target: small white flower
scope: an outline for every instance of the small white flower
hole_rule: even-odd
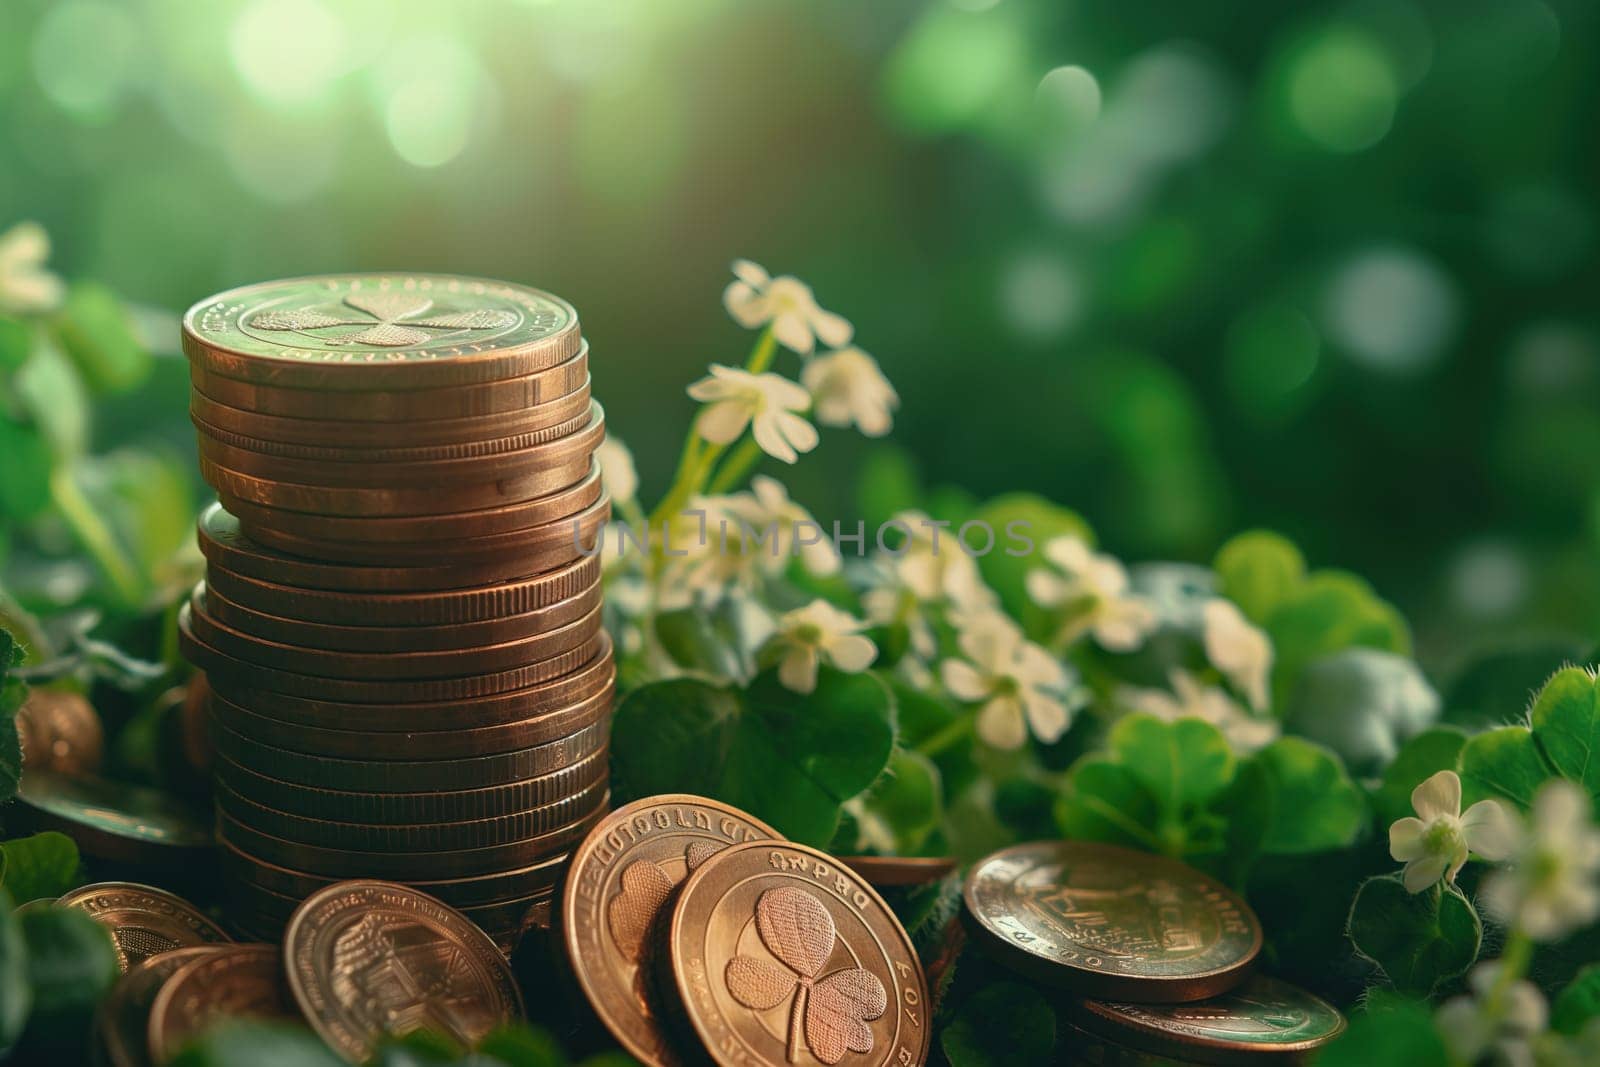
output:
[[[801,355],[810,355],[819,339],[827,346],[837,348],[849,343],[853,330],[848,320],[819,308],[810,288],[792,276],[770,277],[765,269],[750,260],[735,260],[732,268],[737,280],[728,285],[724,293],[724,304],[730,315],[745,328],[757,328],[770,323],[774,339]]]
[[[787,688],[798,693],[810,693],[815,690],[819,664],[827,663],[845,673],[857,673],[868,668],[876,658],[877,650],[872,641],[860,633],[865,624],[820,598],[803,607],[789,612],[779,618],[771,646],[781,652],[778,669],[779,680]]]
[[[1273,647],[1267,635],[1248,621],[1232,601],[1222,598],[1212,598],[1203,605],[1204,644],[1209,661],[1242,693],[1253,709],[1260,711],[1267,709],[1269,700],[1268,683],[1273,661]]]
[[[795,463],[799,453],[811,451],[818,442],[818,434],[814,426],[800,414],[808,408],[811,396],[803,387],[774,373],[753,374],[741,369],[712,364],[710,375],[689,385],[688,395],[708,405],[696,417],[695,428],[701,437],[713,443],[726,445],[737,439],[749,424],[757,442],[766,453],[787,463]]]
[[[896,514],[887,525],[910,535],[907,541],[896,552],[884,552],[895,578],[923,603],[947,605],[968,612],[992,607],[995,602],[994,594],[983,583],[974,558],[963,547],[948,523],[939,525],[922,512],[909,511]]]
[[[806,509],[791,499],[782,483],[768,476],[758,475],[751,479],[751,491],[719,498],[722,509],[743,524],[738,532],[752,541],[752,550],[765,557],[764,569],[771,573],[785,569],[791,557],[798,556],[810,574],[825,576],[838,573],[841,563],[835,544]]]
[[[857,347],[848,347],[828,354],[815,357],[806,363],[801,374],[801,382],[812,394],[816,420],[825,425],[842,427],[854,424],[868,437],[881,437],[892,429],[892,412],[898,407],[899,397],[872,357]]]
[[[1471,852],[1493,862],[1507,858],[1517,846],[1518,829],[1506,809],[1494,800],[1482,800],[1461,812],[1461,780],[1453,770],[1441,770],[1418,785],[1410,798],[1418,817],[1405,817],[1393,822],[1389,833],[1391,858],[1404,863],[1403,879],[1406,889],[1414,895],[1432,886],[1442,878],[1452,883]]]
[[[1043,554],[1058,570],[1036,569],[1028,573],[1025,586],[1030,597],[1043,608],[1069,608],[1070,614],[1060,638],[1070,640],[1087,630],[1102,647],[1112,651],[1131,651],[1138,647],[1159,622],[1154,606],[1145,599],[1128,593],[1128,575],[1122,564],[1111,555],[1094,553],[1085,541],[1072,535],[1054,538],[1044,545]]]
[[[1505,986],[1498,999],[1498,1010],[1491,1014],[1492,991],[1500,984],[1502,964],[1497,960],[1477,965],[1467,977],[1472,994],[1455,997],[1443,1004],[1435,1014],[1435,1025],[1457,1062],[1478,1063],[1493,1049],[1495,1062],[1514,1067],[1532,1067],[1537,1061],[1533,1043],[1547,1029],[1549,1018],[1548,1005],[1541,991],[1530,981],[1519,979]]]
[[[11,314],[25,314],[51,311],[60,303],[65,289],[61,279],[44,266],[50,255],[50,241],[47,233],[39,224],[31,221],[18,223],[0,235],[0,312]]]
[[[1490,912],[1538,941],[1554,941],[1600,917],[1600,831],[1591,822],[1591,801],[1585,791],[1567,780],[1555,779],[1544,784],[1534,798],[1529,831],[1507,866],[1485,878],[1480,895]]]
[[[1200,719],[1216,727],[1224,736],[1234,750],[1243,753],[1255,752],[1278,738],[1280,730],[1276,720],[1251,714],[1220,687],[1205,685],[1187,671],[1175,668],[1169,676],[1172,692],[1154,688],[1122,687],[1116,692],[1119,703],[1133,710],[1146,712],[1168,721],[1187,717]]]
[[[1025,742],[1030,730],[1044,742],[1055,742],[1067,729],[1078,703],[1068,703],[1073,684],[1065,666],[1042,648],[1026,640],[1011,621],[995,611],[966,620],[957,642],[965,659],[945,659],[940,665],[940,677],[952,696],[967,703],[981,703],[976,722],[977,736],[996,749],[1017,749]]]
[[[595,456],[600,465],[602,481],[614,504],[625,504],[634,500],[638,489],[638,478],[632,454],[623,442],[608,433],[596,450]]]

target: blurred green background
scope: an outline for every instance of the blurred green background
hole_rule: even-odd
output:
[[[927,479],[982,495],[1028,487],[1084,512],[1120,556],[1206,559],[1230,530],[1265,524],[1291,535],[1315,562],[1364,573],[1413,618],[1423,662],[1443,673],[1493,638],[1592,637],[1600,628],[1600,372],[1596,180],[1600,175],[1600,6],[1589,0],[1357,0],[1351,3],[1110,0],[545,0],[441,4],[409,0],[9,0],[0,7],[0,225],[37,218],[54,238],[57,271],[102,282],[153,313],[143,321],[170,357],[177,311],[229,285],[306,272],[409,268],[499,276],[554,289],[580,307],[610,425],[636,452],[648,494],[663,490],[692,406],[682,387],[712,361],[739,362],[750,340],[718,306],[730,259],[743,255],[810,282],[824,306],[847,315],[904,398],[894,438]],[[149,553],[183,537],[201,487],[189,476],[184,364],[169,357],[129,388],[106,390],[90,431],[102,460],[82,477],[93,507],[143,509]],[[855,476],[876,444],[836,431],[786,479],[821,518],[853,518]],[[11,561],[26,598],[73,602],[83,583],[33,546]]]

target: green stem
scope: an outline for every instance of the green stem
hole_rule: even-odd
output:
[[[744,478],[759,462],[764,453],[758,443],[752,437],[744,439],[728,457],[712,480],[709,489],[712,494],[725,493],[741,482]]]
[[[971,736],[975,730],[976,714],[963,714],[916,745],[913,751],[930,758],[934,757]]]
[[[777,343],[769,324],[760,335],[745,368],[749,373],[758,374],[765,372],[770,366],[776,354]]]
[[[1499,967],[1495,982],[1484,1001],[1484,1014],[1490,1019],[1498,1022],[1503,1012],[1505,999],[1512,985],[1525,977],[1532,956],[1533,941],[1518,927],[1513,929],[1499,959]]]
[[[85,548],[110,580],[122,601],[131,605],[139,601],[140,585],[138,575],[89,500],[84,496],[65,465],[57,465],[51,473],[50,482],[51,496],[58,509]]]

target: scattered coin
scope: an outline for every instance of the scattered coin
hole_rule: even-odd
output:
[[[780,839],[781,835],[758,820],[720,802],[701,797],[680,794],[649,797],[621,807],[597,823],[574,853],[562,896],[561,926],[571,969],[600,1019],[627,1051],[650,1067],[665,1067],[678,1062],[664,1034],[653,992],[651,956],[656,942],[654,935],[675,887],[708,858],[727,846],[754,840]]]
[[[684,1013],[712,1061],[721,1065],[798,1063],[803,1056],[833,1065],[853,1051],[852,1064],[922,1064],[927,1057],[930,1039],[930,1003],[923,971],[911,942],[895,916],[870,885],[829,856],[805,845],[758,841],[730,847],[706,860],[681,886],[672,915],[669,938],[671,968]]]
[[[1336,1038],[1347,1026],[1341,1013],[1321,998],[1278,979],[1258,974],[1226,993],[1208,1000],[1179,1004],[1142,1004],[1086,1000],[1070,1004],[1069,1015],[1078,1027],[1098,1037],[1148,1053],[1198,1063],[1226,1065],[1293,1061]]]
[[[937,881],[956,870],[958,865],[954,857],[905,857],[870,855],[840,857],[840,861],[876,887],[896,887],[920,885]]]
[[[213,841],[208,823],[196,812],[165,792],[88,776],[68,776],[31,768],[22,778],[13,815],[17,829],[57,830],[71,836],[85,856],[142,866],[175,868],[206,857]]]
[[[491,939],[457,911],[414,889],[388,882],[356,881],[335,884],[308,897],[292,915],[284,935],[284,951],[289,987],[310,1024],[334,1049],[352,1061],[364,1061],[382,1036],[417,1028],[435,1030],[471,1048],[491,1029],[522,1016],[522,999],[505,957]]]
[[[115,945],[120,969],[124,973],[148,958],[176,949],[231,941],[225,932],[188,902],[161,889],[131,883],[108,882],[88,885],[70,891],[57,899],[55,905],[83,911],[109,930]]]
[[[51,771],[67,775],[92,774],[100,768],[104,747],[104,731],[98,714],[86,698],[79,693],[36,688],[31,691],[14,716],[25,765],[30,772]]]
[[[101,1002],[95,1017],[95,1029],[100,1048],[111,1067],[149,1067],[152,1063],[149,1050],[149,1023],[152,1009],[159,991],[168,978],[184,965],[213,952],[228,951],[229,945],[203,945],[176,949],[151,956],[129,970],[116,982]]]
[[[1252,910],[1230,890],[1198,871],[1164,857],[1091,842],[1051,841],[1022,844],[998,851],[973,866],[964,886],[966,913],[975,943],[1020,973],[1089,997],[1164,1003],[1201,1000],[1227,991],[1245,978],[1262,944],[1262,930]]]
[[[184,963],[162,984],[151,1008],[148,1027],[148,1047],[153,1063],[166,1064],[189,1042],[212,1024],[226,1018],[287,1019],[299,1018],[284,989],[281,956],[276,946],[265,944],[236,944]]]

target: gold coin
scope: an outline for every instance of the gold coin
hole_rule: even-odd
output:
[[[954,857],[909,857],[866,855],[840,857],[840,861],[877,888],[921,885],[938,881],[957,869],[958,864]]]
[[[485,934],[455,910],[414,889],[389,882],[353,881],[335,884],[308,897],[293,914],[285,931],[284,947],[289,987],[312,1027],[339,1053],[352,1061],[364,1061],[382,1037],[418,1027],[439,1032],[470,1048],[495,1028],[523,1015],[521,996],[504,955]]]
[[[671,967],[684,1012],[710,1059],[723,1067],[800,1062],[802,1056],[833,1065],[853,1051],[852,1064],[908,1065],[925,1063],[930,1041],[929,998],[925,978],[913,946],[891,909],[863,879],[824,853],[810,847],[780,842],[752,842],[728,848],[704,862],[682,885],[672,915],[669,936]]]
[[[183,318],[183,348],[193,363],[237,378],[321,390],[364,390],[378,388],[426,388],[490,381],[545,368],[569,356],[579,344],[578,316],[570,304],[549,293],[500,281],[438,274],[346,274],[270,281],[230,290],[194,305]]]
[[[220,1020],[244,1017],[259,1019],[297,1019],[284,988],[280,955],[277,947],[266,944],[236,944],[189,961],[175,971],[160,988],[151,1009],[148,1027],[148,1047],[152,1060],[159,1065],[171,1060],[184,1046]]]
[[[169,977],[184,965],[209,953],[229,950],[226,945],[204,945],[176,949],[147,958],[117,980],[98,1007],[95,1018],[95,1031],[102,1050],[111,1067],[148,1067],[152,1062],[149,1051],[149,1022],[153,1005],[161,988]]]
[[[650,1067],[665,1067],[679,1062],[666,1038],[653,992],[651,956],[657,939],[653,935],[677,885],[705,860],[727,846],[753,840],[780,839],[780,834],[753,817],[715,800],[684,794],[648,797],[618,808],[596,825],[575,852],[562,895],[561,924],[570,966],[599,1018],[627,1051]]]
[[[1018,845],[996,852],[973,866],[964,886],[965,911],[976,944],[1019,973],[1092,997],[1163,1003],[1201,1000],[1225,992],[1245,979],[1262,945],[1262,928],[1247,904],[1219,882],[1185,865],[1164,857],[1092,842],[1046,841]]]
[[[120,970],[124,973],[150,957],[177,949],[212,943],[225,943],[231,940],[219,927],[190,904],[175,895],[154,887],[124,882],[106,882],[87,885],[70,891],[56,900],[56,905],[83,911],[110,931],[116,950]]]

